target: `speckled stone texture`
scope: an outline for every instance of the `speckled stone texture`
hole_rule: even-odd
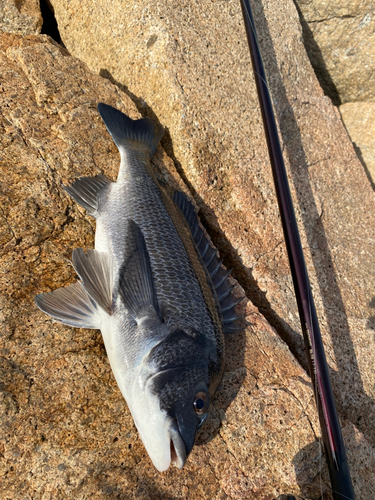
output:
[[[96,111],[98,101],[108,102],[135,117],[139,115],[133,102],[109,81],[91,73],[85,65],[45,36],[23,36],[2,34],[0,38],[0,67],[2,90],[0,94],[0,205],[1,209],[0,226],[1,249],[0,268],[0,498],[5,500],[94,499],[218,499],[273,499],[284,493],[294,493],[316,500],[327,487],[327,473],[317,439],[319,431],[310,381],[285,345],[250,300],[242,306],[251,326],[245,331],[227,337],[227,368],[207,425],[183,470],[172,469],[162,475],[154,469],[138,436],[127,407],[113,379],[99,331],[75,329],[55,323],[34,305],[34,294],[71,284],[77,279],[69,261],[74,247],[93,247],[94,221],[67,196],[61,185],[78,176],[97,174],[102,171],[113,180],[118,173],[119,155]],[[371,472],[375,466],[371,448],[361,433],[349,423],[344,429],[349,435],[349,453],[358,499],[372,499],[375,491]],[[154,159],[155,169],[163,179],[186,190],[170,158],[160,147]]]
[[[375,76],[374,72],[375,60],[375,5],[373,0],[353,0],[346,2],[339,0],[332,0],[328,2],[324,0],[296,0],[301,16],[305,43],[312,63],[327,92],[342,103],[358,101],[373,101],[375,97]]]
[[[163,145],[192,191],[211,236],[247,294],[290,346],[300,363],[306,363],[290,272],[286,255],[261,117],[244,32],[239,2],[235,0],[204,2],[199,0],[119,1],[115,10],[105,2],[52,0],[62,39],[68,49],[88,64],[91,69],[116,83],[135,100],[140,111],[158,118],[169,131]],[[308,269],[318,312],[340,418],[359,427],[371,445],[375,445],[375,354],[374,331],[375,263],[374,192],[343,125],[338,111],[323,93],[305,51],[302,30],[296,8],[290,0],[253,2],[255,20],[281,135],[283,149]]]
[[[326,94],[331,97],[336,105],[340,105],[341,116],[364,168],[374,187],[375,170],[375,153],[373,135],[375,88],[375,3],[371,0],[357,0],[346,2],[335,0],[328,2],[321,0],[296,0],[300,14],[303,31],[303,39],[310,59],[321,84]]]
[[[366,167],[368,174],[375,188],[375,102],[353,102],[341,105],[339,109],[344,123],[359,156]]]
[[[40,9],[39,0],[1,0],[0,5],[0,30],[6,32],[24,34],[22,35],[33,34],[40,34],[43,22]]]

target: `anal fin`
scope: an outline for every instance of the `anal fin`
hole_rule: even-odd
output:
[[[41,310],[49,315],[54,319],[66,325],[74,327],[96,329],[100,329],[100,318],[96,304],[90,298],[80,282],[70,285],[70,286],[58,289],[52,292],[39,294],[35,299],[36,304]]]
[[[113,284],[113,265],[112,260],[109,254],[95,250],[88,250],[87,254],[80,248],[73,250],[72,260],[74,268],[81,279],[83,286],[87,292],[97,303],[100,307],[110,315],[112,314]]]

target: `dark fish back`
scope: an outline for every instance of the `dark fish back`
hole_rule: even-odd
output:
[[[131,219],[139,226],[144,236],[149,254],[161,313],[170,328],[181,328],[188,332],[190,328],[203,331],[213,345],[219,343],[218,350],[223,352],[222,328],[204,269],[199,261],[192,242],[189,229],[185,225],[184,218],[173,201],[158,185],[151,168],[146,152],[126,150],[126,165],[123,173],[119,175],[118,182],[111,187],[102,203],[98,222],[102,225],[112,246],[111,250],[117,261],[115,281],[118,280],[126,246],[123,228],[125,221]],[[113,220],[113,214],[121,214],[121,221]]]

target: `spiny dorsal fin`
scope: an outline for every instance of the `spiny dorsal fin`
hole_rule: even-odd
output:
[[[103,174],[100,174],[94,177],[83,177],[75,180],[71,186],[63,186],[64,190],[81,206],[91,215],[96,215],[98,208],[98,197],[100,192],[112,182]]]
[[[136,120],[130,118],[120,111],[113,107],[103,103],[98,103],[98,110],[109,132],[118,148],[125,147],[132,141],[143,143],[150,148],[150,157],[154,154],[161,139],[164,133],[163,127],[159,124],[147,118]]]
[[[159,314],[159,310],[152,272],[150,260],[145,240],[140,228],[133,220],[129,220],[127,226],[125,239],[126,245],[126,249],[124,261],[120,271],[119,293],[126,307],[137,321],[150,315]]]
[[[100,329],[100,316],[96,304],[89,296],[80,282],[61,288],[49,293],[43,293],[36,296],[35,300],[36,304],[41,310],[49,315],[56,320],[66,325],[74,327],[96,329]]]
[[[225,332],[234,331],[242,328],[237,326],[235,322],[243,317],[235,315],[234,309],[245,297],[235,298],[231,293],[233,288],[228,279],[231,271],[227,271],[221,266],[222,262],[219,258],[217,250],[212,244],[210,239],[206,235],[203,229],[200,225],[196,210],[193,204],[183,192],[175,191],[172,197],[174,201],[179,208],[185,219],[190,229],[197,250],[211,278],[212,284],[215,289],[220,307],[220,311],[223,325]]]
[[[84,287],[89,295],[97,302],[100,307],[110,315],[112,314],[113,280],[113,265],[111,257],[108,253],[99,252],[96,250],[88,250],[86,255],[82,248],[78,248],[73,251],[72,260],[74,268],[81,279]]]

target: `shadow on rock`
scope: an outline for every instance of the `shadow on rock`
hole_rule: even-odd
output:
[[[211,409],[209,417],[198,438],[196,444],[206,444],[214,438],[220,427],[222,416],[235,398],[246,376],[246,368],[244,364],[244,351],[246,344],[246,331],[242,331],[225,335],[226,365],[223,380],[219,387]],[[161,141],[161,145],[173,162],[179,174],[189,189],[200,208],[199,217],[203,225],[207,230],[214,244],[220,251],[220,255],[226,267],[235,269],[235,265],[232,265],[232,261],[240,262],[238,254],[221,231],[221,238],[217,238],[210,230],[210,226],[207,222],[206,214],[210,211],[211,218],[214,217],[218,226],[218,220],[196,192],[184,173],[181,165],[174,153],[172,140],[167,127],[165,133]],[[114,79],[108,70],[101,69],[99,74],[113,83],[132,99],[141,115],[160,123],[159,119],[150,106],[141,98],[136,96],[124,85]],[[239,313],[245,306],[245,299],[238,307]],[[229,253],[221,250],[229,247]],[[231,274],[236,278],[236,271]],[[234,255],[233,260],[228,255]]]
[[[372,316],[368,319],[367,324],[368,328],[375,330],[375,315],[373,316]],[[374,308],[374,313],[375,311],[375,297],[373,297],[369,304],[371,308]]]
[[[243,383],[246,376],[247,370],[244,363],[244,353],[246,346],[246,332],[243,330],[235,333],[227,334],[225,338],[226,360],[226,364],[223,379],[218,389],[213,402],[208,419],[197,439],[196,445],[209,443],[215,437],[219,430],[225,413],[230,405],[235,399]]]
[[[135,499],[140,500],[173,500],[171,496],[160,490],[152,479],[148,478],[149,479],[141,479],[134,491],[129,494],[124,492],[124,489],[119,489],[118,484],[114,484],[105,479],[99,483],[99,487],[103,495],[108,499],[127,500],[131,500]]]
[[[370,172],[370,171],[363,157],[362,152],[359,146],[354,142],[352,142],[354,148],[357,154],[357,156],[361,163],[363,167],[367,177],[374,191],[375,191],[375,184]]]
[[[293,0],[299,15],[302,28],[303,38],[305,47],[312,66],[319,82],[324,92],[332,101],[335,106],[339,106],[341,104],[341,100],[335,84],[326,66],[323,55],[319,46],[316,41],[307,21],[306,21],[296,0]]]
[[[298,499],[302,498],[305,500],[327,500],[332,498],[330,493],[328,469],[322,451],[321,445],[318,441],[314,441],[300,450],[296,455],[293,460],[297,481],[297,483],[301,489],[302,497],[297,497]],[[306,463],[310,464],[308,468],[301,468],[301,465]]]
[[[354,349],[345,307],[335,271],[335,267],[321,218],[316,203],[313,190],[307,173],[308,165],[298,124],[278,67],[274,47],[270,33],[268,23],[262,8],[256,8],[255,22],[262,34],[262,38],[259,42],[262,52],[270,56],[264,61],[266,74],[272,74],[273,78],[269,82],[271,94],[278,96],[278,106],[275,106],[285,151],[289,159],[292,178],[301,210],[302,219],[310,248],[313,263],[325,312],[328,328],[331,338],[338,370],[330,372],[338,412],[341,417],[346,418],[359,428],[373,445],[375,441],[375,429],[366,420],[371,419],[374,411],[374,401],[366,394]],[[362,404],[356,405],[356,397],[341,403],[341,393],[348,393],[353,390]],[[267,47],[267,52],[261,48],[264,43]],[[346,359],[342,356],[344,344]],[[361,418],[367,414],[368,419]],[[310,210],[304,210],[307,205]]]
[[[141,500],[174,500],[175,497],[173,497],[165,491],[163,492],[157,488],[155,482],[150,479],[142,479],[139,483],[137,489],[135,490],[133,498]]]

